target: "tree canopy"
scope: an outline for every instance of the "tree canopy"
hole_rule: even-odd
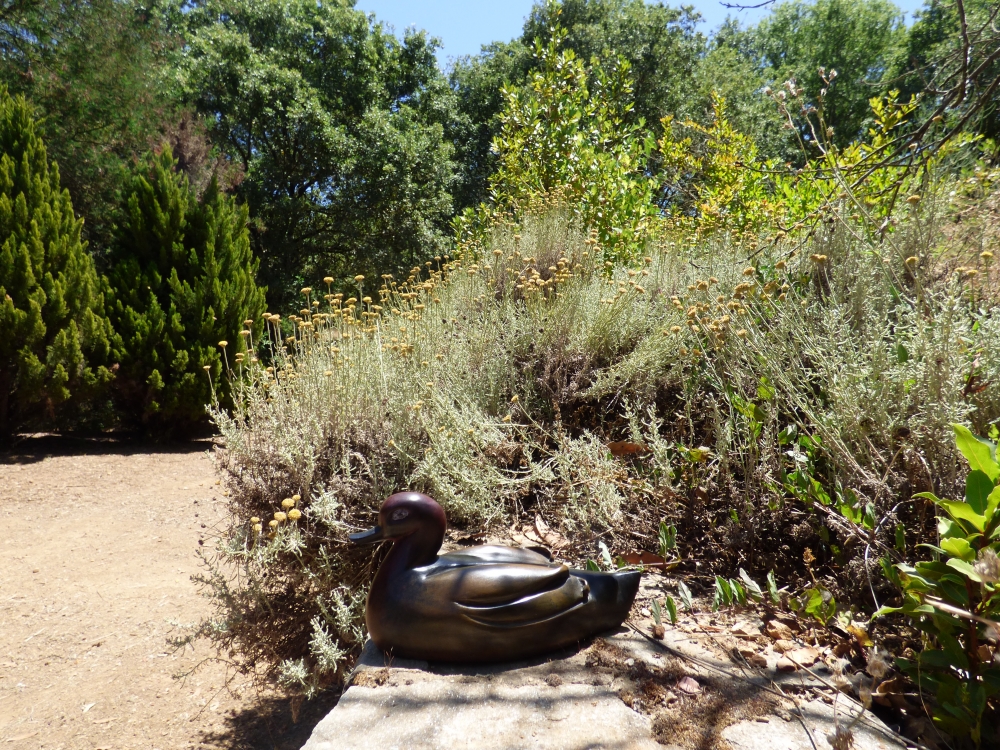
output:
[[[409,266],[441,250],[452,208],[453,148],[444,136],[455,99],[435,61],[436,43],[423,33],[408,33],[401,42],[347,2],[317,3],[306,0],[210,0],[193,4],[184,17],[186,44],[177,66],[185,94],[210,124],[211,137],[242,166],[245,176],[236,193],[251,208],[253,249],[261,260],[261,279],[269,286],[272,303],[285,304],[306,280],[358,270]]]

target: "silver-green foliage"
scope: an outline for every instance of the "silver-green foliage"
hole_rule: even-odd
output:
[[[654,545],[664,515],[685,541],[697,533],[729,534],[732,545],[740,544],[740,529],[782,523],[774,509],[787,502],[824,511],[831,546],[858,535],[891,546],[903,481],[929,475],[946,494],[955,486],[957,463],[950,423],[968,422],[980,431],[1000,414],[995,395],[968,388],[970,372],[990,382],[1000,376],[1000,328],[963,280],[934,277],[910,260],[908,247],[874,246],[856,238],[848,224],[831,225],[799,247],[763,248],[749,264],[744,249],[721,240],[700,247],[650,247],[647,261],[634,269],[606,267],[595,241],[578,232],[568,215],[554,211],[516,226],[499,226],[484,258],[443,259],[399,282],[386,278],[380,293],[365,279],[351,300],[307,290],[304,311],[290,321],[296,335],[287,339],[272,315],[265,324],[271,348],[244,359],[234,374],[236,409],[214,415],[227,444],[219,459],[231,496],[231,516],[211,562],[218,615],[210,634],[252,669],[308,692],[335,678],[360,646],[363,595],[374,569],[370,553],[348,547],[346,534],[369,523],[385,495],[403,488],[427,491],[442,503],[451,521],[470,531],[505,529],[526,506],[575,542],[571,557],[594,556],[600,538],[621,552],[633,547],[639,531]],[[283,498],[300,494],[303,517],[266,526]],[[605,446],[618,439],[649,449],[632,457],[617,457]],[[685,498],[702,498],[708,488],[712,500],[685,521]],[[852,516],[850,502],[872,511]]]

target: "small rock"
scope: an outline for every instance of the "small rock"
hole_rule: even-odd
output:
[[[652,614],[648,608],[642,608],[641,611],[640,609],[641,613],[644,617],[648,617]]]
[[[804,648],[800,648],[784,653],[786,657],[804,667],[808,667],[814,664],[819,658],[820,654],[815,648],[808,647]]]
[[[547,676],[545,680],[548,685],[552,687],[557,687],[562,685],[563,681],[559,674],[552,673]]]
[[[793,672],[799,669],[797,665],[786,657],[782,656],[777,662],[776,667],[779,672]]]
[[[664,626],[660,625],[653,625],[652,630],[653,637],[661,641],[665,636],[665,630]],[[659,657],[659,654],[654,655]]]
[[[696,694],[700,692],[700,686],[696,679],[689,676],[685,676],[678,682],[676,687],[683,692],[692,695]]]
[[[746,657],[750,665],[756,668],[765,668],[768,666],[768,662],[765,656],[759,653],[755,653]]]
[[[678,696],[672,691],[667,690],[663,697],[663,701],[668,704],[678,701]]]
[[[772,620],[767,623],[765,631],[768,636],[775,640],[791,640],[793,634],[790,628],[785,624],[776,620]]]
[[[783,654],[787,652],[795,650],[798,646],[794,641],[783,639],[779,639],[772,645],[775,652]]]
[[[761,629],[759,624],[744,620],[740,620],[732,627],[731,631],[734,635],[751,637],[761,635]]]

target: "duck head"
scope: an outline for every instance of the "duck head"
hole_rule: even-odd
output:
[[[388,540],[394,541],[409,540],[414,552],[420,552],[419,556],[435,556],[442,543],[447,523],[444,511],[434,499],[424,494],[416,492],[402,492],[391,495],[383,502],[379,514],[379,524],[368,531],[350,535],[350,541],[357,544],[373,544]]]

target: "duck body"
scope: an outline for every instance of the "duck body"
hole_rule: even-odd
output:
[[[531,550],[497,546],[483,546],[439,556],[445,528],[444,513],[436,502],[421,493],[399,493],[386,500],[381,510],[379,527],[351,538],[358,543],[394,539],[394,546],[379,569],[368,596],[365,616],[369,633],[377,647],[402,657],[436,661],[506,661],[530,657],[569,645],[620,625],[627,615],[638,589],[640,572],[601,573],[572,569]]]

